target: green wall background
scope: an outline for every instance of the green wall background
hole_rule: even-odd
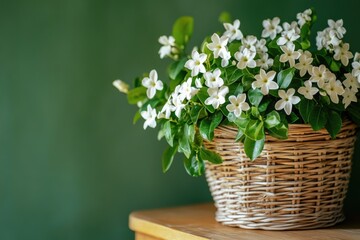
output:
[[[360,51],[359,1],[341,0],[296,1],[292,0],[271,1],[249,0],[185,0],[97,1],[75,0],[53,1],[4,1],[0,2],[0,239],[133,239],[133,234],[128,228],[128,214],[135,210],[212,201],[204,178],[195,179],[187,176],[179,159],[166,175],[161,172],[160,157],[165,143],[156,141],[156,130],[143,131],[142,124],[132,125],[132,117],[136,109],[128,105],[125,98],[111,84],[112,80],[120,78],[129,82],[135,77],[154,68],[164,77],[168,61],[161,61],[157,53],[160,46],[157,42],[159,35],[170,35],[173,21],[179,16],[190,15],[195,17],[195,35],[192,42],[198,44],[205,36],[223,28],[217,21],[219,13],[225,10],[241,20],[241,29],[246,34],[260,35],[262,19],[278,16],[286,22],[295,18],[295,14],[311,6],[316,8],[319,18],[315,30],[325,27],[327,18],[344,19],[347,32],[345,39],[350,42],[352,51]],[[360,183],[359,152],[354,157],[354,169],[346,205],[348,211],[359,210],[360,195],[356,184]]]

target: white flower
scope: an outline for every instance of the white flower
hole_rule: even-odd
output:
[[[309,80],[313,82],[316,82],[319,88],[323,88],[324,84],[329,81],[329,79],[333,77],[332,73],[327,69],[325,65],[321,65],[318,67],[312,67],[309,73],[311,76]]]
[[[346,78],[343,82],[343,85],[347,88],[351,89],[354,92],[358,92],[358,90],[360,87],[360,85],[355,76],[350,73],[346,73],[344,74]]]
[[[231,58],[231,53],[228,51],[227,50],[224,54],[223,58],[222,56],[221,66],[224,67],[228,66],[229,62],[229,61]]]
[[[173,106],[174,104],[175,114],[177,118],[180,118],[182,109],[184,109],[186,105],[184,104],[180,98],[181,97],[175,96],[173,96],[172,101]]]
[[[150,100],[151,99],[155,96],[157,90],[162,90],[163,88],[163,84],[161,80],[158,80],[158,75],[156,71],[157,70],[151,70],[149,76],[150,77],[145,77],[142,81],[142,85],[147,88],[147,96]]]
[[[170,37],[165,36],[161,36],[158,41],[159,41],[159,43],[163,45],[161,48],[160,47],[159,54],[161,59],[167,56],[171,55],[172,49],[175,45],[175,40],[173,36],[168,36]]]
[[[249,103],[245,102],[246,98],[246,94],[238,94],[237,97],[233,95],[229,97],[230,104],[227,105],[226,108],[229,112],[233,112],[234,113],[236,117],[239,117],[241,115],[242,111],[246,111],[250,109]]]
[[[229,88],[227,86],[223,86],[220,88],[209,88],[207,91],[208,95],[209,93],[209,98],[206,99],[205,102],[206,105],[212,105],[216,110],[221,104],[225,103],[225,97],[228,92],[229,92]]]
[[[283,52],[285,53],[280,56],[280,62],[286,63],[284,62],[289,62],[290,66],[290,67],[294,67],[295,63],[295,60],[299,58],[300,56],[300,52],[296,51],[294,51],[295,47],[295,45],[291,45],[293,46],[282,46],[280,47]]]
[[[268,37],[273,40],[276,36],[276,35],[282,31],[282,29],[280,25],[279,27],[280,21],[281,20],[277,17],[276,17],[271,20],[269,19],[264,20],[262,24],[264,28],[261,36],[265,38]]]
[[[268,54],[266,53],[262,54],[264,55],[259,55],[261,56],[260,58],[256,60],[256,65],[261,68],[267,70],[273,65],[273,59],[269,58]]]
[[[296,22],[292,22],[291,26],[289,23],[285,22],[283,25],[284,30],[281,32],[281,36],[278,40],[277,38],[277,44],[280,46],[285,45],[289,47],[295,46],[294,45],[293,41],[298,40],[296,39],[300,38],[300,30]]]
[[[147,105],[147,111],[143,111],[142,110],[141,115],[145,120],[143,127],[145,130],[149,125],[149,127],[154,128],[156,127],[156,118],[157,116],[156,109],[153,109],[150,105]]]
[[[215,88],[220,87],[224,85],[224,80],[220,77],[221,73],[220,69],[216,68],[212,73],[210,72],[206,72],[204,75],[205,80],[205,85],[210,88]]]
[[[183,101],[185,99],[189,100],[200,90],[196,88],[191,86],[192,84],[192,78],[188,78],[187,81],[183,82],[180,87],[179,92],[179,98]]]
[[[295,92],[295,89],[291,88],[289,88],[286,93],[284,90],[280,90],[279,89],[278,94],[281,99],[277,101],[275,105],[275,109],[278,110],[284,109],[287,115],[290,115],[292,111],[292,105],[294,105],[300,102],[300,98],[298,96],[294,96]]]
[[[352,61],[352,65],[353,71],[352,69],[352,73],[357,79],[359,83],[360,81],[360,62],[356,61],[354,61],[353,63]]]
[[[325,84],[324,88],[326,92],[330,97],[331,101],[336,104],[340,101],[339,100],[338,95],[342,95],[345,91],[342,85],[341,81],[335,79],[331,79],[328,83]]]
[[[346,33],[346,29],[343,26],[343,21],[342,19],[338,20],[335,22],[334,20],[330,19],[328,21],[329,28],[336,34],[339,39],[342,39],[344,34]]]
[[[214,33],[211,37],[212,42],[208,44],[207,43],[207,48],[211,50],[213,52],[214,56],[214,58],[218,58],[219,56],[222,58],[226,55],[227,51],[227,49],[226,45],[228,44],[229,38],[226,36],[219,37],[218,34]]]
[[[356,51],[354,57],[353,61],[355,61],[359,62],[360,60],[360,54],[357,52]]]
[[[255,46],[256,48],[256,52],[259,53],[264,54],[268,52],[268,48],[266,46],[266,41],[265,39],[261,39],[257,41]]]
[[[223,23],[224,27],[226,30],[223,35],[229,38],[229,42],[231,42],[234,40],[239,40],[243,38],[243,34],[242,33],[239,29],[240,27],[240,22],[237,18],[233,23],[234,24],[227,23]]]
[[[260,73],[256,75],[255,76],[256,81],[252,82],[252,87],[253,89],[257,88],[261,88],[261,91],[263,95],[267,95],[269,93],[269,89],[272,90],[278,89],[279,87],[277,83],[273,81],[274,77],[275,77],[276,73],[275,71],[271,71],[267,73],[262,69],[260,69]]]
[[[304,96],[306,98],[312,100],[314,95],[319,91],[319,89],[315,87],[312,87],[312,83],[309,79],[308,81],[305,81],[304,84],[305,86],[300,87],[298,90],[298,92]]]
[[[357,102],[357,100],[356,93],[350,89],[348,88],[347,87],[342,95],[343,97],[342,103],[343,103],[345,108],[347,108],[351,103],[352,102]]]
[[[237,66],[239,69],[243,69],[247,67],[251,68],[255,68],[256,66],[256,61],[255,63],[254,58],[256,54],[256,53],[249,50],[250,49],[245,48],[244,50],[240,52],[236,52],[235,55],[236,60],[238,60]]]
[[[169,99],[164,105],[161,111],[159,112],[158,117],[159,118],[164,118],[169,119],[172,111],[173,113],[176,109],[174,105],[172,105],[170,97]]]
[[[203,86],[201,82],[201,79],[200,78],[196,78],[195,81],[195,86],[199,89],[201,89]]]
[[[349,59],[353,58],[353,54],[349,51],[349,44],[347,43],[343,44],[342,45],[342,46],[337,47],[334,49],[335,53],[334,55],[334,59],[338,61],[341,60],[341,63],[345,66],[347,66],[349,62]]]
[[[300,76],[302,77],[312,68],[311,64],[313,60],[312,56],[311,58],[311,53],[308,51],[304,51],[306,52],[302,53],[299,59],[299,63],[296,63],[295,66],[296,69],[300,70]]]
[[[190,59],[185,63],[185,67],[191,70],[191,76],[196,76],[200,73],[205,73],[206,71],[205,66],[202,64],[206,61],[207,55],[203,53],[199,54],[198,51],[194,50],[192,53],[192,59]]]
[[[112,83],[114,87],[115,87],[121,92],[127,94],[129,89],[129,85],[124,82],[120,80],[114,80],[116,81],[112,81],[114,82]]]
[[[257,40],[256,36],[250,35],[249,35],[244,38],[242,38],[242,45],[240,51],[243,51],[244,49],[248,49],[249,51],[257,53],[256,52],[256,46]]]
[[[296,17],[297,17],[299,26],[302,27],[306,22],[310,22],[311,20],[311,16],[312,12],[311,9],[308,9],[301,13],[298,13]]]

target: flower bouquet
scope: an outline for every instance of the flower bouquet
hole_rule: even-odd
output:
[[[249,228],[278,229],[309,228],[333,225],[343,219],[341,209],[349,176],[356,126],[360,124],[360,105],[358,101],[360,84],[360,54],[350,52],[350,45],[343,40],[346,31],[341,20],[328,20],[328,27],[316,34],[316,47],[310,45],[311,27],[318,18],[312,8],[296,15],[297,21],[281,23],[278,17],[264,20],[261,38],[251,35],[242,35],[239,19],[233,21],[228,13],[222,13],[220,18],[225,30],[207,37],[200,46],[192,49],[190,56],[185,52],[193,31],[193,18],[181,17],[174,24],[171,36],[160,36],[159,41],[162,45],[159,51],[160,58],[168,57],[174,60],[168,68],[168,82],[160,80],[156,69],[135,80],[133,89],[118,79],[113,84],[127,95],[129,103],[138,105],[139,109],[134,118],[134,122],[144,118],[144,129],[160,126],[158,138],[165,138],[169,146],[164,152],[162,158],[163,171],[167,172],[177,153],[183,153],[185,170],[192,176],[201,176],[205,171],[218,210],[217,220],[226,224]],[[323,199],[324,194],[328,196],[329,187],[332,191],[331,197]],[[248,187],[250,183],[255,183],[255,187]],[[331,175],[332,181],[325,178]],[[336,162],[328,164],[329,159]]]

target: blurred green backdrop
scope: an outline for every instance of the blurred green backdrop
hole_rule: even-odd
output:
[[[128,105],[125,98],[111,84],[112,80],[119,78],[129,82],[137,76],[156,68],[163,80],[168,60],[161,61],[157,53],[160,46],[157,42],[159,35],[170,35],[173,21],[181,15],[192,15],[195,19],[195,35],[191,43],[198,45],[205,36],[224,28],[216,20],[221,11],[227,10],[235,17],[240,19],[243,33],[260,35],[264,18],[278,16],[285,21],[292,21],[298,12],[314,5],[319,16],[315,31],[325,27],[327,18],[344,19],[347,31],[345,40],[351,43],[351,51],[360,51],[359,1],[347,0],[296,1],[292,0],[271,1],[253,0],[158,0],[124,1],[116,0],[90,1],[82,0],[46,1],[4,1],[0,2],[0,239],[133,239],[133,234],[128,228],[128,214],[135,210],[212,201],[204,178],[195,179],[186,175],[179,158],[168,174],[162,174],[160,157],[165,143],[156,141],[156,130],[143,131],[142,124],[132,125],[132,117],[136,109]],[[354,157],[354,167],[346,209],[359,210],[360,195],[356,184],[360,183],[359,152]]]

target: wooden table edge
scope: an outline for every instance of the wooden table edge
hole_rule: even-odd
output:
[[[186,239],[193,240],[208,240],[208,238],[205,238],[197,236],[184,232],[152,222],[138,218],[139,213],[141,213],[141,211],[135,211],[137,212],[132,212],[129,217],[129,228],[136,233],[140,233],[151,236],[152,237],[163,239],[182,240]],[[156,235],[153,234],[156,233]]]

